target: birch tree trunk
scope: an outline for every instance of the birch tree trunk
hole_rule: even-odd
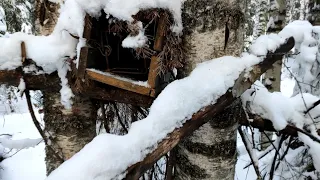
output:
[[[60,7],[60,5],[49,1],[50,0],[36,0],[35,3],[35,30],[36,34],[44,35],[48,35],[51,34],[54,29],[56,23],[59,16],[59,12],[58,11]]]
[[[283,29],[285,23],[286,11],[286,1],[284,0],[270,0],[268,16],[269,16],[269,19],[267,32],[272,33],[277,33]],[[273,64],[274,67],[266,72],[263,78],[263,84],[267,87],[270,92],[280,92],[281,79],[282,61],[277,62]]]
[[[282,30],[285,24],[286,12],[286,1],[284,0],[270,0],[268,11],[266,11],[266,16],[268,13],[268,19],[269,21],[267,27],[265,27],[267,32],[270,33],[277,33]],[[282,65],[282,61],[278,61],[273,64],[273,68],[267,71],[264,75],[262,79],[262,82],[265,86],[270,92],[280,92],[281,88],[281,77]],[[272,139],[272,137],[274,133],[272,132],[266,132],[265,134],[261,134],[261,150],[262,150],[266,149],[270,144],[268,139]]]
[[[71,110],[67,110],[61,105],[60,100],[60,93],[52,92],[43,92],[44,96],[44,112],[45,132],[49,134],[53,138],[53,142],[49,145],[54,148],[55,151],[63,156],[64,160],[70,159],[73,155],[79,151],[88,143],[94,138],[96,130],[96,125],[97,109],[89,98],[85,97],[77,96],[74,98],[74,102],[73,106]],[[49,174],[61,164],[52,151],[46,146],[46,158],[47,174]]]
[[[186,45],[188,65],[183,73],[186,75],[194,68],[197,63],[226,55],[238,56],[243,51],[244,39],[244,12],[242,12],[245,6],[243,1],[233,1],[197,0],[187,0],[184,5],[183,19],[185,28],[184,39]],[[216,118],[223,118],[222,123],[217,123],[209,122],[204,125],[191,136],[178,145],[176,152],[176,157],[175,178],[183,180],[196,179],[234,179],[234,170],[236,159],[236,138],[237,120],[240,116],[241,105],[238,103],[233,105]]]
[[[71,110],[65,110],[60,101],[60,92],[43,92],[44,98],[44,115],[45,131],[50,138],[51,148],[47,146],[46,149],[46,162],[47,174],[49,174],[62,163],[56,156],[55,154],[59,154],[65,160],[70,158],[94,138],[96,134],[96,130],[97,108],[88,97],[83,97],[78,95],[77,94],[73,100],[74,104]],[[36,34],[45,35],[51,34],[54,29],[56,23],[59,16],[59,4],[53,3],[47,0],[35,0],[35,20]],[[55,152],[50,149],[53,148]]]

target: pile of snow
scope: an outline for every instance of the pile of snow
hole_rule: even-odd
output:
[[[168,9],[172,14],[174,19],[174,23],[171,28],[174,33],[180,34],[183,28],[182,25],[181,11],[182,5],[185,0],[126,0],[116,1],[94,0],[74,0],[88,13],[92,16],[96,17],[100,16],[102,8],[107,15],[107,19],[110,15],[120,20],[126,21],[132,23],[134,20],[132,16],[133,15],[137,14],[140,10],[144,9],[159,8]]]
[[[174,81],[165,88],[151,106],[148,117],[140,121],[133,123],[127,135],[120,136],[109,134],[98,135],[92,142],[87,145],[78,153],[69,160],[64,163],[49,176],[47,180],[66,179],[75,179],[79,180],[92,179],[110,179],[114,178],[119,179],[124,175],[126,169],[131,165],[142,160],[146,155],[156,148],[157,144],[176,128],[180,127],[197,112],[206,106],[216,103],[217,99],[228,91],[234,85],[235,81],[243,71],[250,69],[250,67],[262,61],[263,58],[251,54],[245,53],[239,58],[228,56],[223,57],[204,62],[198,65],[189,76],[183,79]],[[286,41],[279,36],[272,35],[261,38],[267,39],[270,44],[254,44],[254,49],[259,49],[259,52],[266,52],[274,50],[281,45],[280,42]]]

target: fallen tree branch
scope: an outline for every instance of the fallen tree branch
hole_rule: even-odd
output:
[[[294,40],[291,36],[286,43],[282,45],[273,53],[268,53],[264,61],[263,61],[257,65],[253,66],[253,70],[248,73],[245,72],[244,71],[236,81],[234,87],[229,89],[226,93],[219,98],[215,104],[207,106],[200,111],[196,113],[180,128],[176,129],[157,145],[157,148],[147,155],[144,160],[133,165],[127,169],[127,174],[126,179],[139,179],[139,177],[151,167],[152,167],[154,163],[167,153],[180,142],[181,139],[189,135],[196,130],[202,125],[210,120],[213,116],[217,115],[224,109],[228,106],[242,94],[246,90],[251,86],[253,82],[257,79],[266,71],[271,68],[273,64],[277,61],[283,59],[281,53],[285,53],[289,51],[293,48],[294,44]]]
[[[305,111],[304,114],[307,114],[308,113],[313,109],[320,104],[320,100],[319,100],[312,105],[314,106],[312,106]]]
[[[265,131],[278,132],[282,134],[290,135],[296,137],[298,136],[298,132],[302,133],[306,135],[312,139],[312,140],[317,142],[320,143],[320,139],[319,139],[310,133],[293,125],[288,125],[282,130],[278,131],[275,129],[274,128],[271,120],[265,119],[257,115],[254,115],[250,114],[251,118],[252,116],[253,121],[251,121],[240,119],[239,124],[243,126],[251,126],[251,127],[259,129],[261,131]],[[320,136],[320,132],[318,129],[318,133]]]
[[[274,150],[273,146],[271,144],[272,148],[270,149],[268,149],[263,152],[258,158],[258,160],[259,160],[266,156],[266,155]],[[245,169],[252,165],[254,163],[251,162],[249,163],[245,166],[242,168]],[[272,144],[274,142],[273,140]]]

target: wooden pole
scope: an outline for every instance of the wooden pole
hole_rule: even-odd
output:
[[[80,55],[77,70],[77,77],[81,79],[84,79],[86,70],[88,57],[89,49],[88,47],[82,47],[80,53]],[[87,42],[87,44],[90,39],[91,35],[92,24],[91,19],[91,17],[87,14],[86,13],[85,20],[85,25],[83,34],[83,38],[85,38]]]
[[[162,51],[163,47],[163,43],[165,38],[166,30],[167,30],[166,23],[165,13],[161,13],[157,27],[157,31],[156,33],[154,45],[153,49],[158,52]],[[156,88],[156,79],[158,75],[158,65],[159,57],[158,59],[157,55],[153,55],[151,59],[151,60],[148,77],[148,83],[151,88],[154,89]]]

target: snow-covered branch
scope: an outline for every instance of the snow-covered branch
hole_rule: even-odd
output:
[[[287,53],[294,45],[294,38],[282,39],[278,36],[270,36],[267,45],[255,44],[256,48],[264,49],[259,52],[265,52],[262,57],[251,54],[244,54],[239,58],[229,56],[216,59],[199,64],[189,76],[181,80],[177,80],[167,86],[153,103],[151,107],[148,117],[140,121],[133,123],[127,135],[123,136],[119,136],[108,134],[100,135],[87,145],[82,150],[69,160],[63,164],[48,177],[48,180],[55,179],[75,179],[79,180],[84,179],[120,179],[127,174],[127,179],[136,179],[165,154],[178,144],[180,140],[198,128],[233,102],[238,97],[263,73],[275,62],[282,59],[283,54]]]
[[[288,135],[295,136],[309,148],[308,151],[312,158],[315,169],[319,171],[320,167],[318,161],[318,157],[317,153],[320,149],[319,122],[320,113],[319,98],[310,94],[302,93],[290,98],[285,97],[280,93],[275,92],[271,94],[258,80],[253,86],[242,95],[242,101],[245,108],[248,112],[255,115],[249,115],[249,121],[245,123],[240,121],[240,124],[249,124],[253,127],[258,128],[261,130],[274,130],[279,131],[284,135]],[[271,177],[275,169],[274,162],[270,172]]]

